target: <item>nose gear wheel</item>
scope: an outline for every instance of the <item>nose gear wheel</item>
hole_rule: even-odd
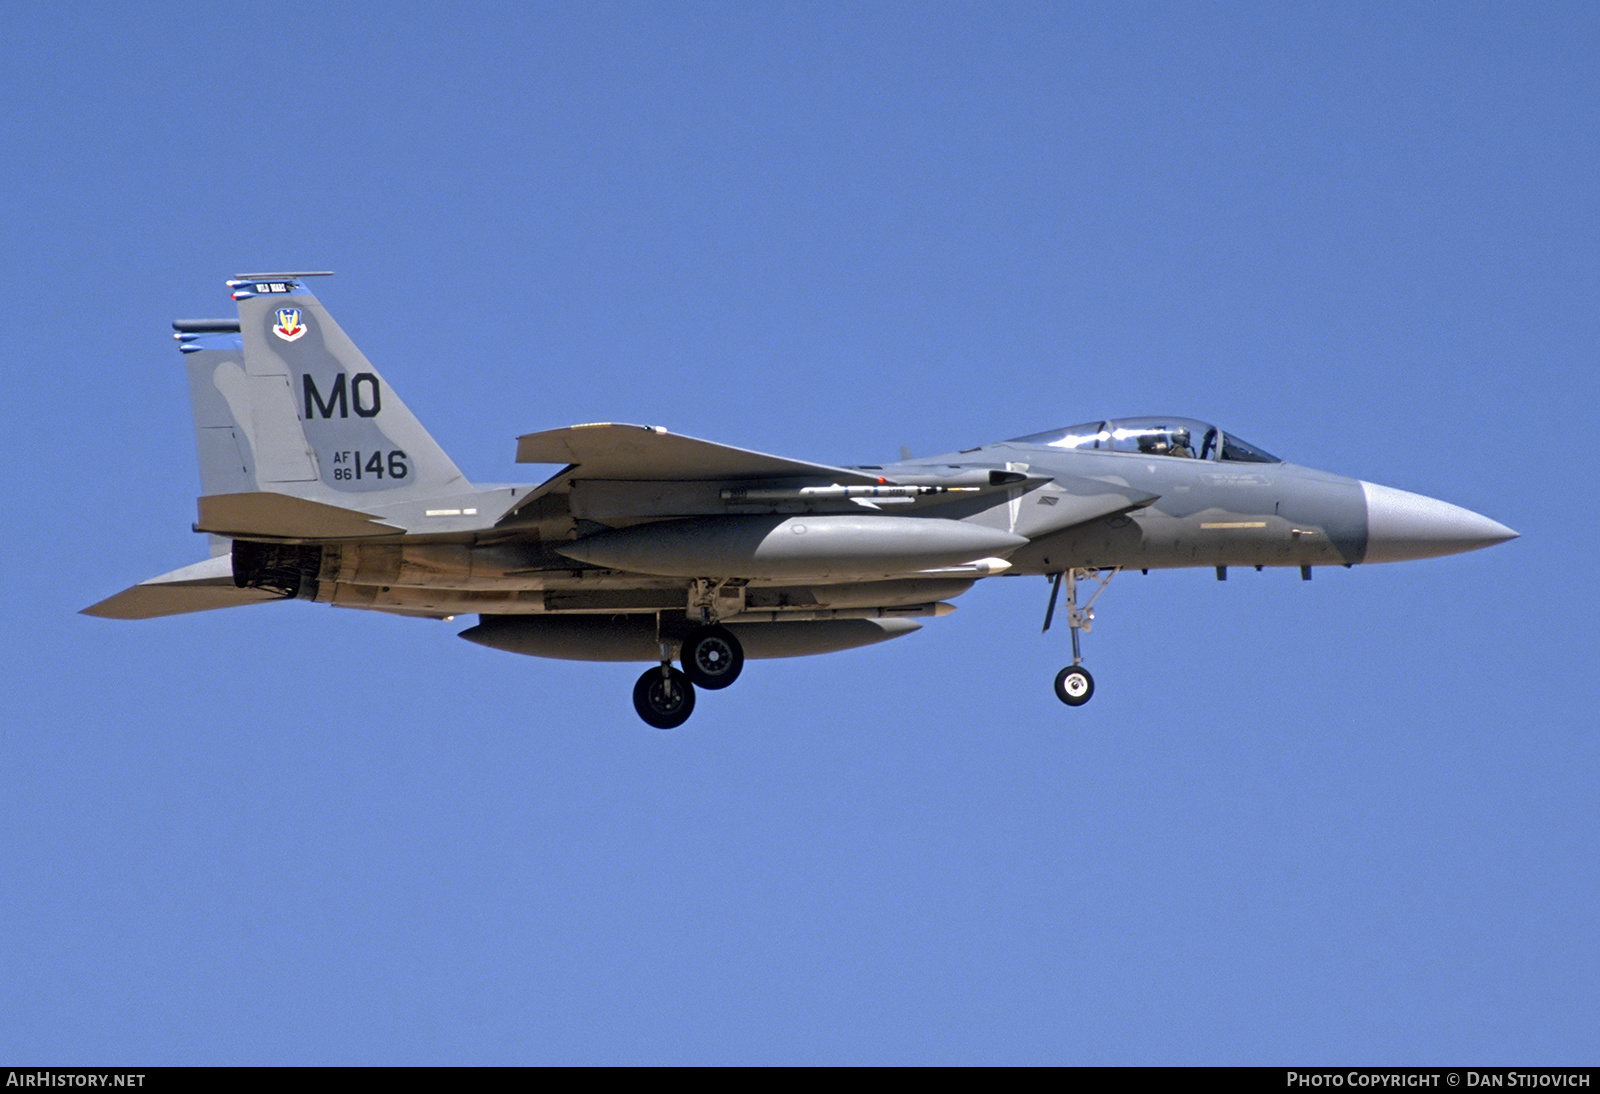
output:
[[[1055,691],[1058,698],[1066,705],[1077,706],[1084,704],[1091,698],[1094,690],[1094,683],[1091,674],[1081,666],[1074,665],[1062,669],[1055,678]]]

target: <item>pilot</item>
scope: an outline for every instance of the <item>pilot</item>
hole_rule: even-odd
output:
[[[1171,434],[1171,446],[1169,450],[1169,455],[1187,458],[1194,458],[1194,453],[1190,445],[1191,435],[1189,429],[1183,428],[1175,431]]]
[[[1165,455],[1169,454],[1169,439],[1167,434],[1151,432],[1139,435],[1137,443],[1139,450],[1142,454]]]

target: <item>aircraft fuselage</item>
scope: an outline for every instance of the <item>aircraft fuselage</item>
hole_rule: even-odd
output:
[[[177,341],[187,361],[202,487],[195,530],[212,536],[212,557],[141,583],[84,610],[93,615],[138,619],[290,598],[420,617],[480,616],[462,636],[489,647],[546,657],[657,662],[634,686],[635,709],[653,726],[676,727],[692,712],[695,688],[726,688],[749,657],[799,656],[848,648],[909,634],[981,579],[1005,574],[1051,576],[1047,629],[1063,592],[1074,660],[1055,680],[1061,701],[1081,705],[1094,690],[1077,648],[1091,614],[1077,587],[1127,569],[1251,566],[1315,567],[1422,558],[1485,547],[1516,535],[1499,523],[1446,502],[1288,463],[1209,423],[1171,416],[1096,421],[929,458],[853,468],[796,460],[677,435],[660,428],[595,422],[520,436],[516,461],[547,468],[541,483],[477,487],[464,476],[304,284],[310,274],[261,274],[230,281],[239,320],[178,320]]]

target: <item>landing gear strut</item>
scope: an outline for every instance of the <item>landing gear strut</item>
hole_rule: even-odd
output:
[[[1058,596],[1065,577],[1067,588],[1067,610],[1073,656],[1072,664],[1062,669],[1055,678],[1054,686],[1057,697],[1066,705],[1079,706],[1089,701],[1094,691],[1093,677],[1082,665],[1079,631],[1089,634],[1094,616],[1093,603],[1121,568],[1114,568],[1106,572],[1092,569],[1075,568],[1055,574],[1043,628],[1047,632],[1053,620]],[[1092,579],[1100,585],[1080,608],[1076,586],[1081,579]]]

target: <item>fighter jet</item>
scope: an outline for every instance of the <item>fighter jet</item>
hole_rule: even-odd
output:
[[[136,620],[289,598],[433,619],[479,616],[460,636],[487,647],[541,657],[650,663],[633,688],[634,708],[648,725],[670,730],[691,716],[698,691],[726,688],[741,675],[746,659],[822,654],[903,636],[954,607],[948,602],[990,576],[1043,575],[1051,583],[1043,627],[1051,627],[1063,588],[1073,661],[1055,676],[1055,694],[1070,707],[1088,702],[1095,688],[1079,647],[1096,599],[1119,571],[1180,567],[1297,567],[1308,580],[1314,567],[1419,559],[1483,548],[1518,534],[1486,516],[1428,497],[1290,464],[1214,424],[1174,416],[1099,420],[936,456],[870,466],[828,466],[695,439],[658,427],[595,422],[520,436],[516,461],[560,467],[537,485],[472,485],[308,289],[309,273],[243,274],[228,282],[239,318],[175,321],[175,338],[187,364],[202,485],[195,530],[210,536],[211,557],[143,582],[83,610],[89,615]]]

